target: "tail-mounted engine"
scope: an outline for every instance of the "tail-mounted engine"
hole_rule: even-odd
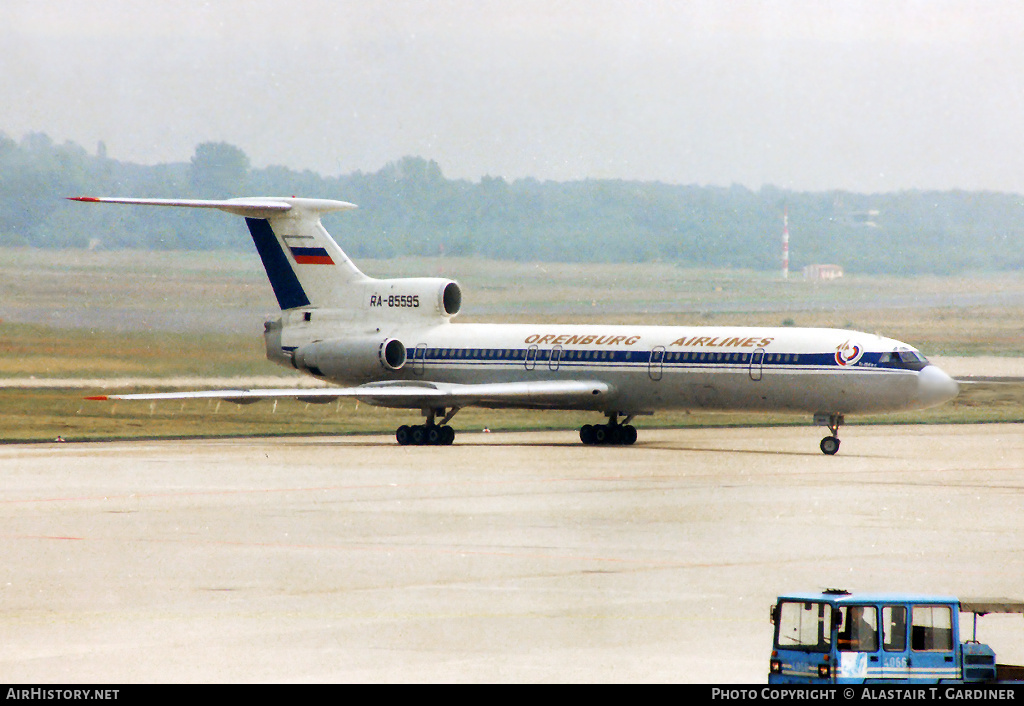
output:
[[[315,376],[337,382],[359,383],[379,379],[381,370],[399,372],[407,362],[406,346],[396,338],[374,338],[316,341],[297,348],[292,355],[293,366]]]
[[[402,278],[400,279],[373,280],[363,283],[364,293],[364,306],[370,317],[429,318],[439,317],[449,319],[459,313],[462,303],[462,293],[457,281],[435,278]]]

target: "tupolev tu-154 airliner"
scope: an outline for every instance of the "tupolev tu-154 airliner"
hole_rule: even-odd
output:
[[[720,411],[781,411],[807,414],[830,431],[819,446],[829,456],[839,450],[838,431],[846,415],[917,410],[944,403],[958,395],[958,384],[909,345],[893,339],[847,330],[804,328],[452,323],[462,304],[462,290],[456,281],[438,278],[373,279],[361,272],[322,226],[321,214],[355,208],[354,204],[333,200],[271,197],[200,200],[75,197],[75,201],[216,209],[244,217],[282,312],[264,325],[267,359],[338,386],[313,389],[248,389],[114,395],[89,398],[146,400],[216,398],[243,403],[276,397],[325,402],[345,397],[380,406],[421,410],[426,423],[397,428],[398,444],[451,445],[456,434],[448,423],[464,407],[588,410],[607,416],[607,423],[582,426],[579,437],[584,444],[630,445],[637,440],[634,417],[668,409]]]

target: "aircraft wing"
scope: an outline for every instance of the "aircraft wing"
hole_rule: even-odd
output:
[[[157,400],[220,399],[241,404],[247,404],[266,399],[293,398],[304,402],[327,403],[343,397],[354,398],[362,402],[378,406],[402,408],[460,407],[477,406],[497,408],[509,406],[560,409],[603,409],[605,400],[611,389],[607,383],[594,381],[550,381],[465,384],[425,382],[397,381],[342,388],[215,390],[90,396],[89,400]]]

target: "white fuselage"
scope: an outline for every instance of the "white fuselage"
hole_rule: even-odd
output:
[[[563,407],[635,414],[665,409],[778,411],[833,414],[876,413],[918,409],[938,404],[956,395],[956,383],[905,344],[892,339],[852,331],[829,329],[600,325],[461,324],[445,323],[427,327],[395,326],[378,334],[402,340],[408,353],[405,364],[398,370],[379,369],[354,378],[342,372],[311,371],[319,377],[340,384],[418,380],[465,384],[562,380],[601,381],[612,389],[598,401],[574,403]],[[916,360],[910,364],[892,356],[894,350]]]

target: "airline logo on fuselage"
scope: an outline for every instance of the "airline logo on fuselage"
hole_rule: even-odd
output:
[[[836,348],[835,359],[837,364],[844,367],[854,365],[860,360],[865,350],[860,346],[847,341]]]

